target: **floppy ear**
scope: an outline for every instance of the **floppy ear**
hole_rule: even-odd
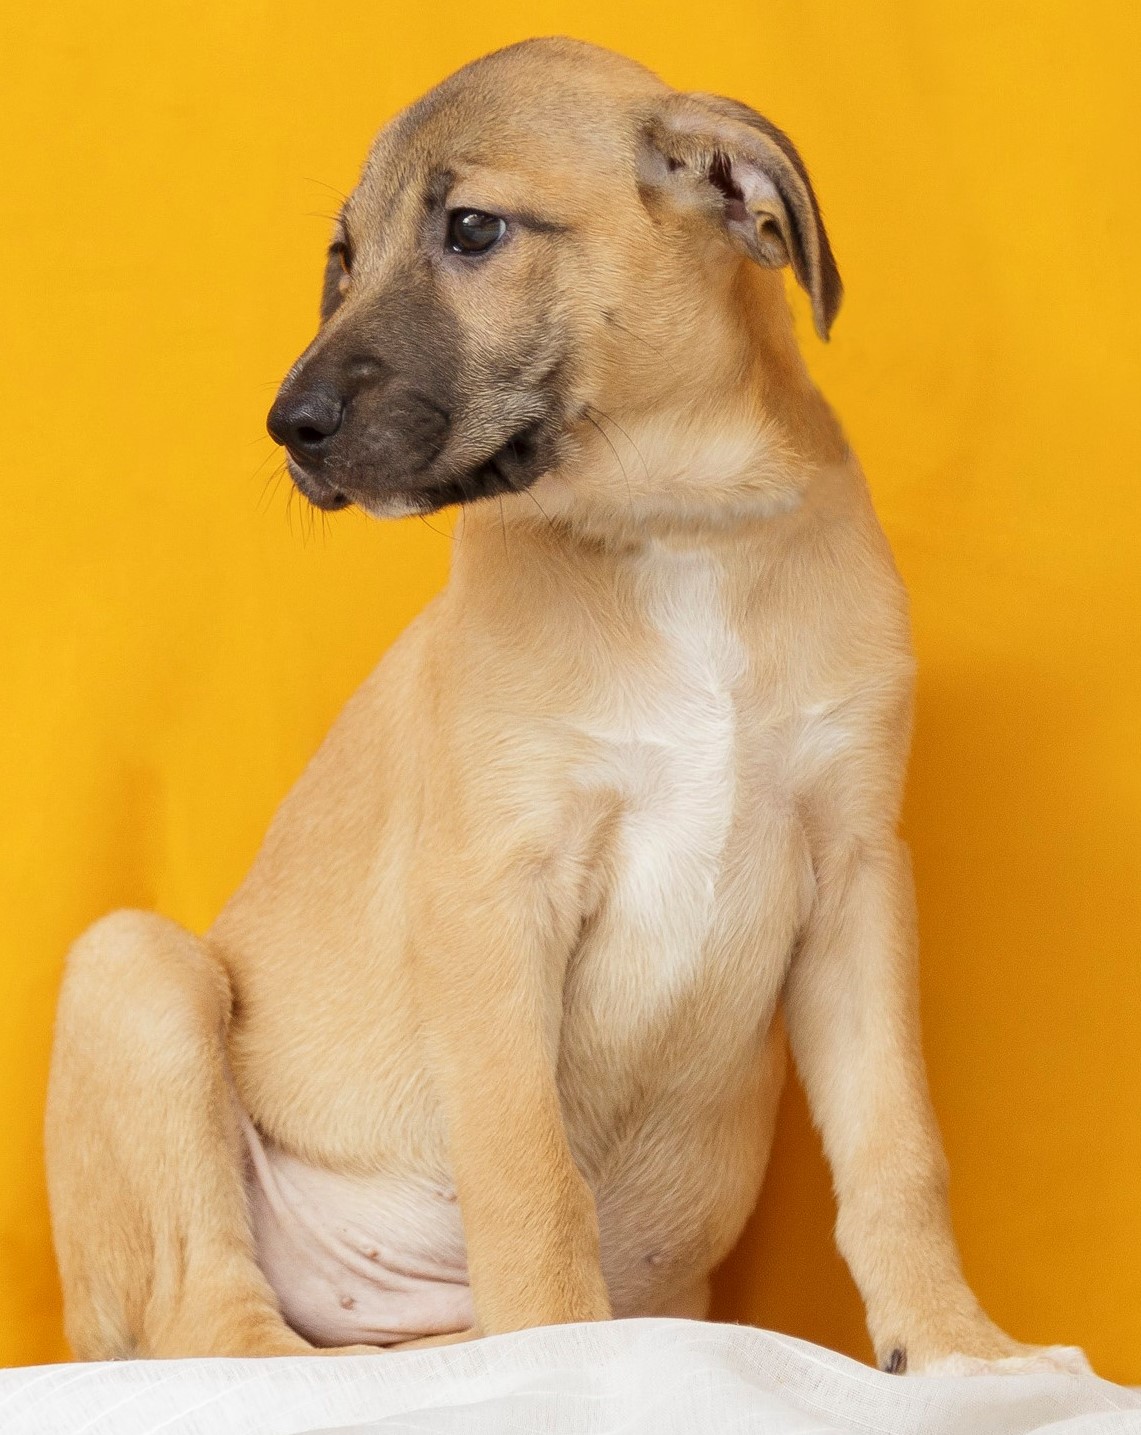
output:
[[[778,267],[790,262],[796,277],[811,298],[816,331],[826,340],[842,298],[842,283],[804,163],[786,135],[756,112],[733,100],[705,94],[673,94],[649,117],[639,167],[639,181],[647,191],[671,194],[681,205],[707,207],[734,246],[762,265]]]

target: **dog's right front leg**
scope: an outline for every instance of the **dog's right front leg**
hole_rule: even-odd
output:
[[[599,1234],[594,1199],[570,1152],[556,1080],[565,969],[581,920],[576,863],[535,863],[532,854],[507,853],[493,861],[470,856],[435,866],[446,875],[425,882],[417,916],[415,945],[416,983],[432,1067],[448,1129],[449,1146],[467,1245],[470,1278],[479,1331],[488,1334],[528,1327],[608,1318],[611,1310],[599,1260]]]

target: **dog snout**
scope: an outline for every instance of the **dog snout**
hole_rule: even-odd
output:
[[[286,448],[297,461],[302,462],[324,458],[341,427],[346,407],[345,397],[330,385],[320,384],[295,391],[283,390],[276,399],[267,418],[267,429],[274,441]]]

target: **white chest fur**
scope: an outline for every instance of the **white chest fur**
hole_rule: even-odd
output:
[[[732,817],[736,782],[736,725],[734,690],[745,669],[745,649],[728,622],[720,564],[706,554],[651,545],[634,572],[634,596],[650,639],[648,652],[608,690],[582,726],[598,744],[598,776],[621,794],[624,816],[617,840],[613,874],[603,913],[582,955],[586,964],[619,946],[622,952],[621,975],[611,972],[610,988],[616,976],[632,1000],[618,1004],[633,1015],[666,1000],[694,974],[714,918],[716,887]]]

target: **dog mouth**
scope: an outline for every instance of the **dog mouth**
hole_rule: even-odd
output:
[[[341,489],[315,478],[292,454],[287,451],[285,463],[288,472],[296,488],[312,506],[324,512],[335,512],[351,506],[355,500]]]
[[[287,450],[287,467],[294,484],[309,502],[321,511],[334,512],[354,505],[376,518],[430,514],[444,508],[525,491],[552,466],[554,446],[547,422],[535,419],[516,430],[489,455],[468,468],[433,482],[430,474],[434,461],[406,480],[380,485],[369,474],[330,471],[325,463],[314,471]]]
[[[424,514],[450,506],[461,505],[509,493],[523,492],[538,480],[551,464],[550,444],[545,442],[542,422],[534,421],[516,431],[490,455],[472,468],[443,481],[422,487],[408,494]]]

